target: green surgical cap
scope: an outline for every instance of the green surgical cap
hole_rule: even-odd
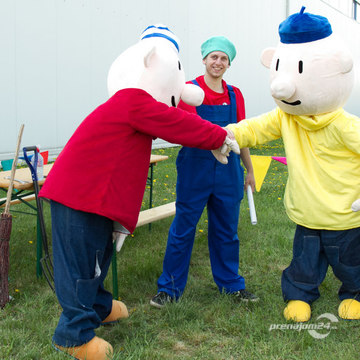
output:
[[[205,41],[201,46],[201,52],[203,60],[209,53],[216,51],[220,51],[223,52],[228,56],[230,64],[232,62],[236,55],[236,50],[234,44],[225,37],[223,36],[214,36]]]

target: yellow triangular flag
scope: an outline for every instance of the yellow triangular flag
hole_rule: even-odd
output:
[[[251,155],[251,159],[254,171],[254,175],[256,184],[256,188],[257,192],[259,192],[263,183],[265,177],[269,168],[272,159],[271,156],[263,156]]]

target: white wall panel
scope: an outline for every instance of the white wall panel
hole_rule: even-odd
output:
[[[231,67],[225,75],[225,80],[241,89],[245,98],[247,115],[251,116],[271,110],[275,105],[269,93],[268,70],[260,64],[260,56],[263,49],[278,44],[278,25],[286,16],[286,8],[292,13],[298,11],[303,3],[308,3],[307,11],[321,13],[335,21],[334,27],[345,33],[350,44],[359,43],[360,29],[358,24],[335,11],[320,0],[305,1],[277,0],[228,0],[224,3],[212,0],[133,0],[0,0],[0,42],[1,46],[0,69],[0,132],[2,136],[0,142],[0,159],[8,158],[14,150],[18,130],[21,123],[25,123],[23,145],[41,144],[42,148],[51,149],[54,153],[63,147],[80,122],[94,109],[107,99],[106,80],[108,70],[113,60],[123,51],[137,41],[143,29],[153,23],[165,23],[181,40],[180,54],[188,80],[204,72],[200,52],[200,44],[212,35],[226,35],[236,44],[237,56]],[[360,113],[359,106],[353,99],[349,104],[349,111]]]

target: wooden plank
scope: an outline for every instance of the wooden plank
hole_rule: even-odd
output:
[[[166,204],[149,209],[141,211],[139,215],[137,226],[137,227],[145,225],[165,218],[175,215],[175,202],[171,202]]]
[[[31,194],[31,195],[24,196],[22,199],[25,201],[31,201],[35,200],[35,194]],[[14,205],[17,204],[22,203],[21,200],[17,199],[10,201],[10,205]],[[0,201],[1,202],[7,199],[5,198],[1,198]],[[5,202],[4,204],[0,205],[0,208],[5,206]]]
[[[159,162],[164,161],[168,159],[168,156],[164,155],[151,154],[150,161],[150,163],[155,163],[155,164]]]
[[[16,169],[15,176],[14,184],[13,185],[14,189],[24,190],[28,190],[33,189],[33,185],[30,168],[26,167],[27,168],[20,168]],[[11,171],[0,171],[0,187],[6,189],[9,187],[10,182],[9,178]],[[45,164],[44,167],[44,176],[47,176],[53,165],[54,164]],[[45,182],[45,178],[37,182],[41,186]]]

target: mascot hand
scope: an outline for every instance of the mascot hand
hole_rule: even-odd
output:
[[[360,199],[357,200],[353,202],[351,207],[352,211],[356,212],[360,210]]]
[[[231,152],[229,151],[232,151],[237,154],[240,155],[240,149],[238,143],[237,143],[233,132],[230,130],[226,128],[223,129],[225,129],[227,133],[227,138],[226,136],[225,141],[223,146],[223,148],[226,144],[228,148],[227,153],[227,154]]]
[[[223,155],[222,151],[224,144],[223,146],[215,150],[211,150],[211,151],[213,155],[219,162],[223,164],[227,164],[228,162],[227,156],[229,155]]]
[[[219,149],[213,150],[212,149],[212,153],[217,160],[221,163],[223,164],[227,164],[228,162],[227,156],[228,157],[230,153],[231,150],[237,154],[240,154],[240,149],[235,139],[234,135],[230,130],[226,129],[225,129],[227,131],[228,135],[227,135],[223,144]]]
[[[113,242],[116,243],[116,250],[118,253],[121,249],[123,245],[124,241],[127,236],[128,235],[120,232],[118,232],[114,231],[112,234]]]
[[[114,221],[113,224],[113,231],[112,235],[113,243],[116,243],[116,250],[118,253],[121,249],[125,240],[125,239],[129,233],[129,231],[119,223]]]

